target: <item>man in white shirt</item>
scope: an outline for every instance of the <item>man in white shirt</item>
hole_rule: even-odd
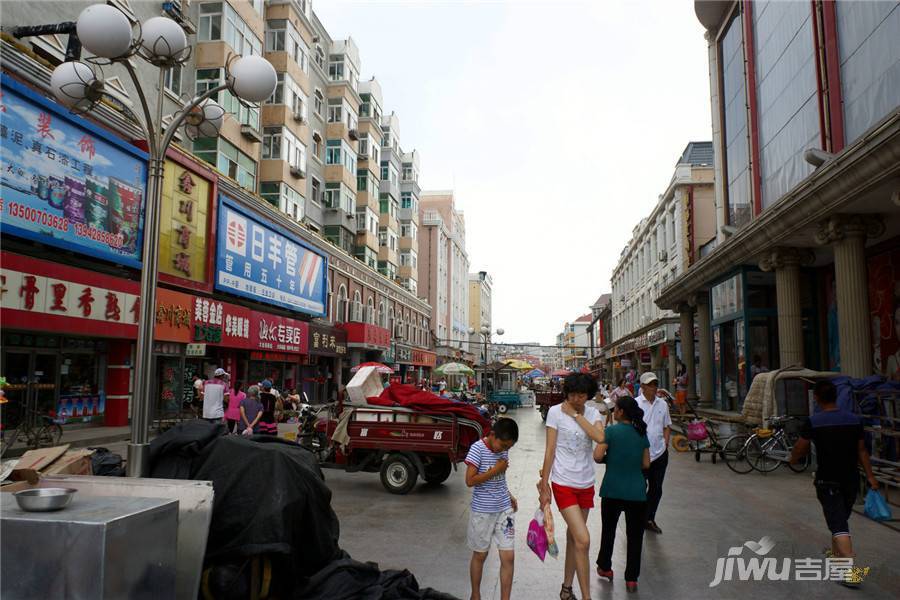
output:
[[[203,419],[213,423],[222,422],[224,415],[224,410],[225,400],[229,395],[227,380],[229,375],[221,368],[217,368],[212,379],[205,382],[203,389],[203,410],[202,415]]]
[[[643,419],[647,425],[647,435],[650,446],[650,468],[644,473],[648,483],[647,498],[648,508],[646,529],[661,535],[662,531],[655,521],[655,515],[662,496],[662,487],[668,462],[668,448],[672,423],[667,402],[656,397],[658,386],[658,377],[652,372],[644,372],[640,378],[640,393],[636,399],[639,406],[644,412]]]

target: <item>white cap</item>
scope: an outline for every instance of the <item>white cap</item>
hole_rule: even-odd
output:
[[[227,374],[225,370],[221,368],[217,368],[213,375],[216,377],[227,376]]]
[[[658,382],[658,379],[654,372],[644,372],[640,377],[640,382],[643,386],[654,382]]]

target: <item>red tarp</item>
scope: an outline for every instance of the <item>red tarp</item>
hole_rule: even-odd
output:
[[[432,414],[455,416],[473,421],[481,425],[485,436],[490,430],[490,421],[486,418],[472,405],[441,398],[433,393],[426,391],[412,385],[392,383],[384,389],[380,396],[367,398],[368,404],[389,407],[398,406]],[[460,430],[460,442],[462,447],[467,448],[478,439],[478,432],[472,427],[462,426]]]

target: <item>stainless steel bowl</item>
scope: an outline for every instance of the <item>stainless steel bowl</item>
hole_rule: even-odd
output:
[[[59,510],[65,508],[71,501],[74,495],[77,490],[69,488],[36,488],[13,493],[20,509],[31,512],[42,512]]]

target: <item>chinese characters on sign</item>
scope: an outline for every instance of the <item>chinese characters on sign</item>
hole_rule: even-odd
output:
[[[199,174],[191,172],[173,160],[166,160],[160,223],[160,272],[199,283],[205,283],[207,279],[207,233],[211,183]]]
[[[329,356],[343,356],[347,354],[347,337],[346,332],[341,329],[309,325],[309,336],[308,343],[309,353],[313,354]]]
[[[7,78],[2,77],[4,115],[0,128],[0,185],[2,192],[0,203],[0,231],[121,264],[139,268],[141,261],[143,198],[147,175],[146,156],[138,150],[96,129],[83,120],[61,111],[58,107]]]
[[[215,285],[217,289],[315,316],[324,316],[327,290],[327,258],[293,236],[283,233],[251,216],[227,198],[220,197],[218,216],[218,233]]]
[[[254,323],[253,327],[254,341],[253,347],[259,349],[305,354],[307,350],[307,323],[292,319],[253,311],[253,317]]]
[[[388,329],[365,323],[351,322],[339,325],[347,332],[347,337],[348,345],[362,346],[370,348],[382,348],[389,349],[391,346],[391,335]]]

